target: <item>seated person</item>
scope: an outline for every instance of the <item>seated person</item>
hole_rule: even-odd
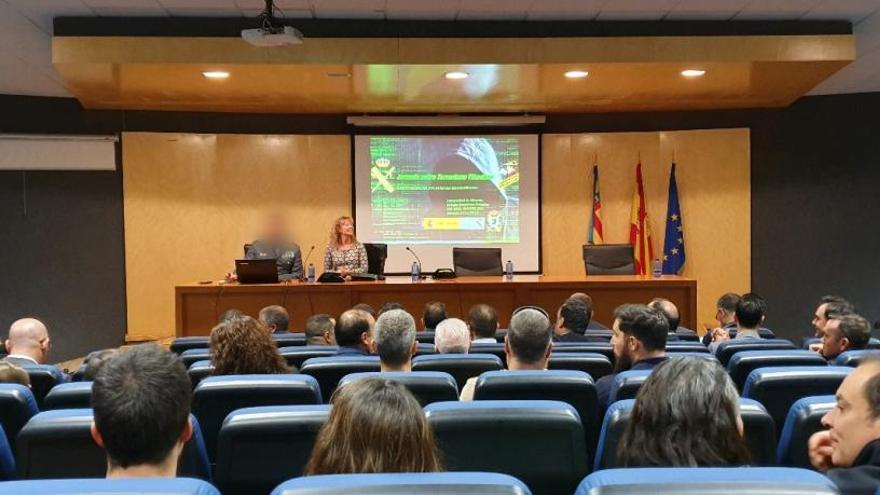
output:
[[[662,313],[645,305],[633,304],[625,304],[615,309],[611,341],[615,362],[615,373],[598,379],[596,385],[600,408],[607,409],[611,386],[617,373],[628,370],[649,370],[666,360],[666,339],[669,327],[668,321]]]
[[[708,347],[713,340],[715,334],[719,333],[723,330],[727,331],[727,335],[736,330],[735,311],[737,305],[742,297],[735,293],[726,293],[719,298],[716,304],[716,313],[715,318],[719,325],[718,327],[709,330],[702,336],[701,342]]]
[[[457,318],[447,318],[438,324],[434,339],[436,352],[442,354],[467,354],[471,343],[471,336],[467,324],[463,321]],[[493,337],[492,343],[497,343]]]
[[[511,319],[504,347],[508,370],[546,370],[548,361],[553,347],[551,324],[548,317],[543,312],[527,307],[516,310]],[[466,383],[461,392],[460,400],[473,400],[475,388],[478,377],[471,377]]]
[[[592,306],[586,304],[580,299],[568,298],[558,310],[556,323],[554,329],[554,342],[606,342],[606,339],[599,337],[589,337],[584,335],[592,318],[593,313]]]
[[[192,386],[181,360],[175,355],[151,344],[137,345],[106,362],[95,378],[91,398],[94,414],[91,432],[94,441],[107,452],[107,478],[158,477],[176,477],[178,458],[193,432],[189,417],[192,393]]]
[[[284,358],[280,354],[275,343],[271,338],[266,328],[261,325],[258,321],[248,316],[244,316],[227,321],[216,326],[212,331],[210,337],[211,360],[214,367],[212,374],[216,376],[227,375],[258,374],[279,374],[290,373],[291,369]]]
[[[0,383],[5,383],[18,384],[30,387],[31,385],[29,376],[24,369],[8,361],[0,361]]]
[[[430,302],[425,305],[422,318],[422,322],[425,332],[431,332],[435,331],[436,327],[439,323],[447,318],[446,305],[441,302],[433,301],[435,302]]]
[[[8,354],[3,360],[19,366],[46,364],[51,345],[47,327],[39,320],[32,318],[22,318],[12,323],[9,330],[8,338],[5,342],[5,347]]]
[[[83,381],[94,381],[97,374],[100,369],[108,360],[117,355],[119,351],[116,349],[107,349],[90,354],[85,361],[85,369],[83,375]]]
[[[246,259],[275,259],[278,273],[279,280],[299,280],[303,278],[303,269],[300,246],[290,241],[287,236],[284,218],[280,213],[273,213],[267,217],[262,237],[252,242],[247,251]]]
[[[237,309],[233,308],[225,311],[221,314],[218,320],[218,324],[231,320],[235,318],[246,316],[245,313]]]
[[[416,326],[413,317],[408,313],[402,310],[393,310],[384,313],[377,319],[373,328],[372,350],[380,356],[380,367],[382,372],[397,371],[410,372],[412,367],[411,360],[417,349],[416,332]]]
[[[336,342],[339,347],[337,355],[370,355],[372,347],[372,330],[375,324],[375,320],[365,311],[352,309],[344,312],[336,322],[334,333]]]
[[[756,294],[752,293],[748,293],[743,295],[737,303],[735,310],[734,318],[736,325],[736,335],[732,338],[736,340],[751,339],[761,339],[758,329],[765,319],[766,309],[766,303],[763,298]],[[731,332],[726,328],[722,328],[713,333],[713,340],[709,347],[710,352],[715,353],[720,342],[731,339]]]
[[[470,308],[468,315],[468,326],[470,333],[472,343],[497,343],[496,337],[496,333],[498,329],[498,323],[497,312],[492,306],[485,304],[479,304]]]
[[[834,315],[828,320],[822,333],[820,353],[831,364],[841,353],[852,350],[859,350],[867,348],[871,333],[870,323],[863,317],[853,314],[846,314],[842,315]]]
[[[880,360],[869,358],[844,379],[837,391],[837,405],[822,418],[822,423],[828,430],[817,432],[809,439],[808,446],[810,461],[815,468],[823,472],[836,484],[842,495],[874,494],[880,486]]]
[[[374,319],[378,316],[376,311],[371,305],[364,303],[360,303],[353,306],[352,309],[358,309],[366,312],[371,315]]]
[[[668,340],[678,340],[679,337],[688,336],[694,337],[697,334],[692,330],[680,327],[680,314],[676,305],[670,300],[662,298],[654,298],[647,306],[658,310],[666,316],[670,326],[670,332],[668,335]]]
[[[326,249],[323,268],[325,272],[336,272],[343,276],[348,278],[353,274],[368,273],[368,259],[366,250],[363,244],[357,241],[354,231],[354,224],[352,218],[347,216],[342,216],[337,219],[331,231],[330,243]]]
[[[420,404],[404,386],[396,382],[379,378],[362,378],[336,390],[331,399],[332,408],[328,419],[317,435],[311,457],[305,470],[305,475],[369,473],[439,472],[443,470],[432,430],[428,424]]]
[[[656,366],[638,392],[630,420],[618,446],[618,459],[624,467],[735,467],[747,465],[750,459],[750,453],[743,439],[743,425],[739,410],[739,396],[733,382],[718,362],[697,358],[672,358]]]
[[[840,296],[826,295],[821,298],[813,317],[812,322],[814,332],[813,336],[817,338],[821,338],[823,334],[825,326],[830,318],[846,314],[855,314],[855,309],[853,304]],[[821,351],[822,343],[815,343],[810,345],[810,350],[817,352]]]
[[[394,309],[398,309],[405,310],[405,308],[401,303],[390,301],[392,302],[387,302],[382,305],[378,312],[376,317],[380,316],[383,313]],[[352,308],[355,309],[357,308]]]
[[[306,323],[305,329],[306,341],[306,345],[336,345],[334,329],[336,323],[334,319],[327,314],[316,314],[309,317]]]
[[[289,332],[288,328],[289,324],[289,316],[288,312],[283,306],[277,305],[271,305],[261,309],[258,315],[259,322],[271,333],[278,334],[284,334]]]

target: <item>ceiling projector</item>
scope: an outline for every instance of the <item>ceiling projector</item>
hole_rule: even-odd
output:
[[[262,47],[275,47],[301,44],[303,41],[303,34],[298,30],[290,26],[268,26],[254,29],[245,29],[241,31],[241,35],[242,39],[253,46]]]

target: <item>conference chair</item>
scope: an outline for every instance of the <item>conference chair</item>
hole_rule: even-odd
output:
[[[417,343],[417,349],[414,355],[416,356],[425,355],[429,355],[436,354],[436,350],[434,344],[422,343]]]
[[[496,356],[501,360],[504,367],[506,367],[506,354],[504,350],[505,343],[472,343],[468,352],[472,354],[490,354]]]
[[[306,345],[306,337],[304,333],[300,332],[295,333],[291,332],[282,332],[280,333],[272,333],[271,336],[277,347],[304,346]]]
[[[56,385],[68,382],[70,378],[58,368],[52,365],[26,365],[22,367],[29,377],[31,385],[31,390],[37,403],[38,407],[42,408],[44,400],[49,391]]]
[[[794,366],[784,367],[759,368],[751,372],[746,381],[742,396],[748,398],[756,400],[765,406],[777,425],[784,425],[786,417],[792,405],[798,400],[804,397],[823,395],[833,395],[843,380],[853,369],[848,367],[826,366]]]
[[[634,275],[636,271],[633,246],[629,244],[615,244],[593,245],[583,245],[582,253],[586,275]]]
[[[602,339],[609,342],[613,335],[613,330],[593,330],[589,328],[585,330],[584,335],[585,337],[597,339]]]
[[[223,421],[230,412],[247,407],[275,405],[298,405],[321,404],[321,391],[317,382],[312,376],[293,374],[277,374],[273,375],[233,375],[208,377],[201,381],[194,391],[193,396],[192,411],[201,423],[209,460],[213,463],[216,458],[217,438]]]
[[[699,342],[700,338],[698,334],[694,330],[684,327],[680,326],[672,332],[680,341],[691,342]]]
[[[495,335],[496,342],[503,343],[508,333],[508,331],[505,327],[505,329],[500,328],[496,330]]]
[[[501,276],[503,273],[502,260],[502,250],[499,248],[465,248],[453,247],[453,264],[455,273],[457,277],[478,276]]]
[[[880,358],[880,350],[867,349],[863,350],[856,350],[844,352],[837,356],[834,362],[834,365],[839,366],[844,366],[855,367],[859,366],[864,359],[869,358]]]
[[[672,358],[697,358],[709,360],[713,361],[720,364],[717,358],[712,354],[708,352],[702,352],[698,351],[692,352],[691,351],[685,352],[681,352],[677,351],[675,352],[667,352],[667,357]]]
[[[376,275],[378,280],[384,280],[385,278],[384,272],[386,259],[387,259],[387,244],[381,243],[365,243],[363,244],[367,254],[368,264],[368,273]]]
[[[185,351],[190,349],[205,348],[210,348],[210,337],[206,336],[191,336],[189,337],[179,337],[174,339],[170,345],[170,351],[179,355]]]
[[[129,478],[127,479],[75,479],[14,481],[0,484],[0,495],[221,495],[210,483],[202,480],[183,478]]]
[[[707,347],[700,342],[696,341],[678,341],[666,342],[666,353],[673,353],[686,352],[689,353],[710,353]]]
[[[613,371],[613,366],[610,360],[606,356],[596,353],[564,352],[559,353],[552,353],[549,359],[548,365],[548,369],[553,370],[573,370],[585,372],[590,375],[593,380],[597,380],[603,376],[610,375]]]
[[[784,466],[808,468],[812,469],[807,447],[809,438],[815,433],[825,429],[821,423],[821,418],[836,406],[836,398],[832,395],[802,397],[793,404],[788,413],[780,436],[777,451],[777,463]]]
[[[416,339],[418,343],[423,344],[435,344],[435,331],[421,331],[416,333]]]
[[[310,458],[318,432],[328,419],[330,411],[330,405],[294,405],[290,406],[269,406],[245,408],[232,411],[222,424],[218,437],[215,483],[224,495],[235,495],[266,494],[283,481],[301,476]]]
[[[20,430],[17,441],[17,467],[18,477],[22,479],[85,478],[93,477],[98,478],[105,476],[107,468],[105,451],[93,441],[90,430],[93,419],[93,411],[89,409],[66,409],[43,412],[36,415]],[[211,477],[204,443],[198,421],[191,415],[193,423],[193,435],[185,445],[178,464],[178,472],[181,477],[191,477],[210,481]]]
[[[785,366],[827,366],[826,360],[816,352],[803,350],[759,350],[755,351],[742,351],[733,355],[727,365],[727,370],[740,392],[744,386],[747,378],[752,371],[759,368]]]
[[[349,374],[342,378],[337,388],[341,388],[358,379],[369,377],[376,377],[395,381],[405,386],[415,397],[423,407],[434,402],[455,401],[459,399],[459,390],[455,380],[450,374],[442,372],[426,371],[413,371],[411,372],[366,372]]]
[[[730,359],[735,353],[744,351],[765,350],[784,350],[788,349],[793,350],[797,348],[790,341],[782,339],[733,339],[720,342],[715,351],[715,356],[718,358],[722,365],[727,366]]]
[[[602,323],[598,321],[591,319],[591,320],[588,324],[587,329],[590,330],[610,330],[610,328]]]
[[[437,445],[442,453],[448,471],[487,471],[507,474],[522,480],[533,492],[544,494],[570,494],[589,469],[583,427],[577,412],[571,405],[556,401],[518,401],[479,401],[435,403],[425,407],[425,415],[434,432]]]
[[[598,342],[557,342],[553,344],[552,353],[576,352],[581,353],[587,352],[592,353],[598,353],[607,357],[610,361],[614,362],[614,356],[612,347],[610,343]]]
[[[248,254],[253,247],[253,243],[247,243],[243,244],[243,259],[247,259],[248,255]]]
[[[52,388],[47,395],[44,401],[44,410],[68,409],[91,408],[91,397],[93,382],[73,382],[58,385]]]
[[[652,370],[626,370],[615,375],[610,387],[609,392],[608,404],[610,405],[617,401],[635,398],[640,388],[651,374]]]
[[[869,338],[869,340],[867,344],[866,345],[866,349],[875,350],[876,350],[880,349],[880,339],[875,338],[871,337],[873,338]]]
[[[820,343],[822,339],[815,337],[811,337],[809,338],[805,338],[802,340],[801,347],[803,349],[808,350],[811,345]]]
[[[209,348],[196,348],[194,349],[189,349],[184,351],[180,354],[180,358],[185,367],[189,368],[194,363],[199,361],[210,360],[211,358],[211,353]]]
[[[488,354],[435,354],[415,357],[412,362],[412,371],[435,371],[446,372],[453,376],[459,389],[463,389],[469,378],[478,376],[484,372],[502,370],[503,366],[501,359],[496,356]]]
[[[203,361],[198,361],[194,363],[188,368],[187,373],[192,384],[193,391],[201,381],[213,374],[214,368],[213,364],[208,359]]]
[[[378,356],[367,356],[348,355],[344,356],[318,357],[306,360],[300,368],[300,372],[313,377],[320,386],[320,390],[325,403],[329,402],[340,380],[345,376],[352,373],[363,372],[380,371],[380,361]]]
[[[689,495],[720,494],[755,495],[777,494],[796,495],[833,495],[838,493],[835,484],[825,476],[816,472],[802,469],[771,467],[754,467],[745,469],[738,467],[730,468],[629,468],[613,469],[596,472],[586,477],[578,487],[574,495],[610,495],[614,494],[645,495]]]
[[[316,357],[326,357],[335,356],[338,351],[338,346],[332,345],[300,345],[296,346],[287,346],[279,348],[279,352],[285,359],[290,366],[300,369],[306,360]]]
[[[29,387],[18,384],[0,384],[0,425],[5,432],[8,439],[12,439],[13,450],[15,450],[15,440],[19,432],[28,421],[39,412],[35,399]]]
[[[15,479],[16,475],[16,467],[14,455],[8,439],[2,428],[0,428],[0,481],[6,481]]]
[[[448,495],[532,495],[527,486],[516,478],[499,473],[441,473],[352,474],[311,476],[294,479],[281,484],[273,491],[271,495],[350,495],[354,493],[370,494],[419,495],[430,493]]]

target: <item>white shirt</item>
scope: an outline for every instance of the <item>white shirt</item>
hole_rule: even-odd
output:
[[[36,360],[29,356],[16,354],[9,354],[6,358],[11,358],[22,359],[30,361],[34,364],[37,365],[39,364]]]
[[[479,344],[484,343],[498,343],[496,339],[494,338],[477,338],[472,341],[472,344],[475,343]]]

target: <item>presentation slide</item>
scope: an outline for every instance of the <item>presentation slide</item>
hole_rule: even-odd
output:
[[[511,258],[517,271],[538,271],[538,137],[533,135],[417,136],[360,136],[355,138],[356,229],[360,241],[389,244],[389,257],[386,263],[386,272],[408,272],[413,258],[404,248],[410,246],[421,258],[424,272],[452,265],[452,246],[501,247],[504,260]]]

